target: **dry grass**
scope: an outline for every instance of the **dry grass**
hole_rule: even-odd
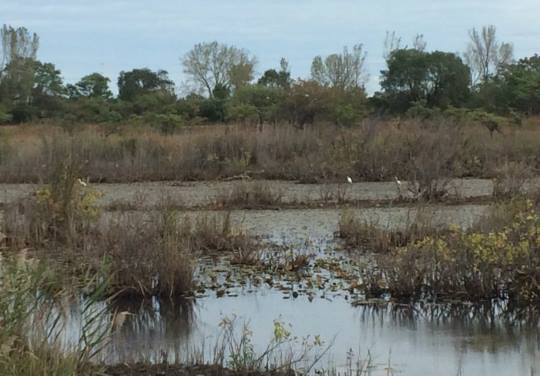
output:
[[[4,241],[10,249],[30,248],[42,258],[60,258],[66,261],[67,273],[76,274],[89,267],[94,270],[101,269],[103,264],[107,265],[111,279],[109,290],[110,294],[121,294],[148,297],[152,296],[173,297],[190,293],[193,289],[194,259],[201,253],[216,252],[247,253],[256,252],[258,248],[253,238],[233,225],[229,213],[199,215],[195,218],[181,217],[166,200],[156,210],[146,213],[122,213],[108,221],[104,220],[96,203],[96,197],[91,187],[79,180],[70,165],[62,163],[58,169],[64,173],[57,174],[51,184],[41,189],[34,195],[8,207],[5,216],[4,227],[1,232],[6,235]]]
[[[224,191],[219,194],[214,203],[215,207],[220,208],[252,209],[278,207],[282,204],[283,194],[279,189],[273,189],[267,184],[260,182],[240,182],[235,184],[228,190]]]
[[[371,222],[358,218],[350,211],[344,211],[341,215],[338,224],[338,228],[337,237],[343,239],[347,248],[358,249],[378,253],[387,253],[397,248],[412,244],[429,236],[435,236],[449,231],[434,224],[432,216],[428,210],[418,207],[408,213],[407,217],[403,225],[398,228],[393,229],[385,228],[375,222]]]
[[[79,163],[81,176],[89,177],[91,181],[119,182],[171,180],[203,180],[242,176],[259,178],[313,181],[342,181],[349,175],[356,181],[370,181],[393,180],[394,176],[415,183],[417,194],[430,198],[445,194],[445,179],[452,177],[495,177],[498,166],[506,162],[526,162],[536,173],[540,165],[540,130],[534,118],[519,127],[508,127],[492,138],[483,127],[472,124],[442,124],[409,120],[398,123],[388,121],[368,120],[356,128],[348,129],[329,126],[316,126],[306,129],[298,129],[285,124],[265,127],[262,131],[244,126],[227,125],[191,128],[175,135],[164,135],[151,129],[125,126],[112,131],[104,126],[81,126],[69,132],[51,125],[22,126],[2,129],[2,141],[0,145],[0,182],[36,182],[48,180],[53,166],[68,153]]]

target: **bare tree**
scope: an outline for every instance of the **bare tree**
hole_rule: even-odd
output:
[[[31,34],[25,27],[14,28],[4,24],[0,30],[1,48],[2,46],[0,64],[0,70],[2,70],[9,64],[18,60],[23,60],[28,59],[35,60],[39,44],[39,38],[36,33]]]
[[[29,103],[31,99],[31,91],[33,86],[34,74],[36,66],[36,56],[39,45],[39,39],[36,33],[31,34],[25,27],[14,28],[4,24],[0,31],[1,48],[0,63],[0,78],[1,88],[0,96],[14,103]]]
[[[333,54],[329,55],[324,59],[320,56],[316,56],[313,60],[311,68],[311,73],[312,79],[316,81],[322,85],[341,88],[344,89],[359,88],[363,86],[367,79],[367,75],[365,71],[365,63],[366,55],[361,44],[354,45],[351,52],[344,46],[342,54]]]
[[[408,45],[403,45],[403,39],[397,35],[396,31],[387,31],[384,43],[383,52],[383,56],[385,60],[388,60],[393,51],[401,49],[409,49]],[[415,35],[413,39],[411,48],[421,52],[426,51],[427,43],[424,38],[424,35],[419,33]]]
[[[397,35],[396,31],[386,31],[386,35],[384,43],[383,56],[383,58],[387,61],[393,51],[397,50],[402,48],[402,38]]]
[[[424,36],[423,34],[416,34],[413,40],[412,48],[418,51],[423,52],[425,51],[427,46],[427,42],[425,41]]]
[[[253,79],[254,68],[256,64],[256,58],[248,55],[247,51],[231,46],[213,41],[214,42],[201,43],[197,44],[186,54],[182,60],[182,64],[184,68],[184,73],[188,76],[190,81],[195,84],[199,88],[208,92],[209,97],[213,97],[213,92],[216,87],[235,89],[247,83]]]
[[[468,32],[470,40],[465,53],[465,60],[471,69],[473,83],[485,82],[502,66],[511,63],[513,59],[513,45],[510,43],[501,43],[497,40],[496,33],[496,27],[492,25],[482,27],[481,32],[474,28]]]

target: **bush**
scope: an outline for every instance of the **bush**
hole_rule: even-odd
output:
[[[414,243],[397,249],[387,255],[378,256],[378,271],[368,271],[366,276],[370,290],[387,290],[394,298],[401,299],[419,298],[438,299],[457,299],[473,301],[500,299],[507,299],[518,305],[540,305],[540,286],[536,281],[540,281],[540,218],[531,201],[514,201],[506,211],[508,216],[507,224],[488,232],[465,231],[455,228],[444,236],[428,236]]]

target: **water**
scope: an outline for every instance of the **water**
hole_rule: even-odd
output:
[[[369,352],[374,366],[371,370],[372,375],[396,374],[413,375],[530,375],[540,371],[540,328],[531,322],[526,325],[514,319],[505,320],[492,311],[483,312],[466,307],[458,311],[439,307],[393,308],[350,304],[357,298],[344,289],[322,290],[314,289],[315,294],[304,294],[294,297],[290,289],[272,288],[263,283],[258,287],[237,284],[230,290],[235,296],[216,297],[216,293],[172,305],[153,301],[142,304],[121,304],[113,308],[118,312],[130,312],[120,330],[115,333],[103,356],[108,363],[148,360],[158,362],[165,356],[172,360],[177,355],[184,357],[202,348],[207,359],[211,358],[210,349],[216,342],[221,331],[219,324],[224,318],[237,317],[238,324],[248,323],[252,331],[252,341],[257,351],[262,351],[272,338],[274,319],[290,325],[291,332],[300,338],[319,335],[331,349],[318,363],[319,367],[333,367],[344,370],[350,357],[354,359],[366,359]],[[342,257],[347,257],[347,253],[337,250],[334,237],[341,210],[329,209],[232,211],[232,220],[254,234],[263,236],[275,243],[294,245],[298,249],[326,257],[329,249]],[[487,206],[478,205],[436,206],[426,209],[434,223],[453,224],[466,228],[486,213]],[[356,215],[387,228],[395,228],[403,225],[417,209],[399,208],[354,209]],[[65,335],[66,340],[73,342],[77,340],[80,328],[80,318],[77,307],[73,307]],[[188,215],[198,215],[198,212],[184,212]]]
[[[273,320],[278,319],[291,325],[292,333],[300,337],[319,335],[329,343],[333,341],[329,354],[322,359],[319,366],[331,365],[343,369],[347,362],[347,353],[352,349],[355,356],[366,357],[369,350],[376,366],[372,374],[383,374],[388,365],[398,374],[415,375],[437,374],[442,375],[457,375],[460,368],[465,375],[526,375],[540,370],[540,334],[537,328],[513,326],[501,319],[490,320],[488,315],[474,318],[459,317],[454,319],[434,316],[427,311],[422,311],[412,314],[406,310],[394,311],[390,308],[354,307],[342,297],[317,298],[310,302],[306,296],[300,296],[295,299],[284,299],[283,294],[274,290],[264,289],[255,293],[244,294],[237,297],[211,298],[199,299],[192,307],[185,305],[175,308],[168,307],[160,314],[158,304],[153,305],[154,311],[143,310],[145,317],[132,316],[114,338],[108,360],[112,362],[150,358],[165,351],[171,354],[185,352],[188,347],[214,343],[220,331],[218,324],[225,317],[238,317],[240,321],[246,320],[253,332],[253,341],[258,349],[262,350],[272,337]]]

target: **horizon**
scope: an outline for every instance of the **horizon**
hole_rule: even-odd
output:
[[[75,4],[66,0],[49,1],[45,4],[36,0],[6,1],[0,5],[0,23],[16,27],[23,26],[40,36],[39,60],[53,63],[61,70],[65,83],[74,83],[87,74],[98,72],[110,78],[112,92],[117,93],[117,80],[119,72],[138,68],[165,69],[176,85],[177,92],[185,94],[182,84],[185,79],[180,59],[196,43],[216,40],[245,49],[258,58],[255,79],[268,69],[277,68],[281,57],[288,59],[292,78],[309,78],[312,59],[319,54],[323,56],[341,51],[343,47],[361,43],[367,53],[366,70],[369,75],[365,90],[371,94],[379,88],[379,72],[386,67],[382,56],[384,40],[387,31],[395,31],[409,46],[415,34],[423,34],[429,51],[438,50],[457,53],[461,56],[467,45],[469,30],[491,24],[496,25],[498,40],[513,43],[515,59],[530,56],[539,51],[535,50],[540,31],[540,25],[532,20],[540,10],[540,4],[531,0],[522,1],[518,4],[505,0],[491,1],[488,8],[483,1],[456,1],[451,4],[441,1],[417,0],[404,5],[396,0],[389,0],[367,6],[351,0],[339,0],[331,2],[302,0],[292,3],[282,0],[270,3],[259,0],[249,2],[236,0],[225,3],[209,0],[194,3],[168,0],[148,8],[143,1],[79,1]]]

